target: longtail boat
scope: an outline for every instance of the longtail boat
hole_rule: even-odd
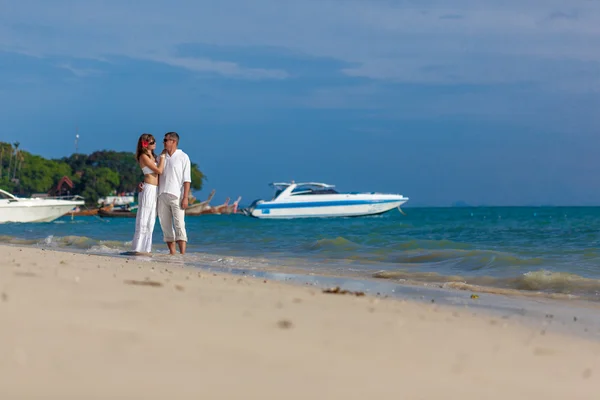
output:
[[[213,189],[206,200],[198,203],[196,203],[189,205],[185,212],[187,216],[188,215],[191,216],[195,216],[203,214],[205,210],[211,208],[210,204],[209,204],[215,194],[215,190]]]

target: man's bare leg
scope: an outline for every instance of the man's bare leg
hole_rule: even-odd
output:
[[[180,240],[181,241],[177,241],[179,248],[180,252],[182,255],[185,254],[186,250],[186,241]]]
[[[175,242],[167,242],[167,245],[169,249],[170,255],[172,255],[176,254],[176,251]]]

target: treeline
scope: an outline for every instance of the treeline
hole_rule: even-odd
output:
[[[132,152],[98,151],[89,155],[83,154],[76,154],[59,159],[47,159],[22,150],[19,142],[11,143],[0,142],[0,188],[19,196],[29,196],[33,194],[46,193],[53,195],[79,195],[85,198],[87,205],[95,205],[99,198],[113,194],[136,192],[137,183],[144,177]],[[192,190],[201,190],[205,177],[196,164],[192,162]],[[68,177],[73,184],[73,188],[63,184],[59,189],[57,186],[63,177]]]

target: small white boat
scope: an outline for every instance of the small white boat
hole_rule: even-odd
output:
[[[102,198],[97,199],[97,204],[100,206],[105,205],[124,206],[130,204],[135,203],[136,200],[134,194],[128,194],[124,195],[107,196]]]
[[[367,193],[352,192],[348,193],[340,193],[335,190],[333,185],[315,182],[299,183],[273,183],[269,185],[276,189],[276,193],[270,201],[259,200],[255,201],[243,212],[247,215],[258,218],[269,219],[326,217],[353,217],[375,215],[384,213],[399,207],[409,199],[399,194]]]
[[[16,197],[10,193],[0,189],[0,223],[8,223],[12,222],[19,223],[44,222],[50,222],[66,214],[78,206],[84,205],[83,197],[75,196],[67,198],[54,198],[50,197],[44,198],[24,198]]]

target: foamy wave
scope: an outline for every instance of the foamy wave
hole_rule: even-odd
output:
[[[360,245],[342,237],[338,237],[334,239],[321,239],[315,242],[308,245],[308,250],[317,251],[352,251],[357,249],[361,247]]]
[[[383,247],[378,244],[378,238],[368,238],[364,244],[355,242],[343,237],[320,239],[303,247],[310,252],[324,254],[337,259],[351,261],[378,262],[393,264],[400,266],[426,266],[439,265],[455,269],[462,269],[468,271],[491,269],[515,268],[544,265],[545,260],[539,257],[527,257],[499,251],[474,249],[472,245],[446,240],[412,240],[398,243]]]
[[[83,236],[69,236],[59,237],[51,235],[41,240],[35,241],[30,244],[35,244],[43,246],[58,248],[69,248],[91,252],[110,253],[117,253],[127,248],[127,244],[119,241],[109,241],[99,240]]]
[[[554,294],[573,295],[600,300],[600,280],[580,276],[575,274],[542,270],[530,271],[515,277],[499,278],[488,276],[469,277],[457,275],[453,276],[444,275],[434,272],[425,272],[401,270],[394,271],[380,271],[372,275],[376,278],[439,284],[443,287],[470,290],[488,288],[484,291],[499,293],[503,290],[509,290],[529,292],[538,292],[546,294]]]
[[[87,237],[83,236],[70,236],[58,237],[51,235],[37,243],[51,247],[66,248],[70,247],[83,250],[91,248],[100,241]]]
[[[462,290],[480,293],[485,293],[512,296],[520,296],[544,298],[549,298],[565,300],[581,297],[576,295],[561,293],[537,292],[506,288],[468,284],[463,282],[450,282],[442,285],[443,288]],[[585,296],[592,300],[598,300],[593,297]]]
[[[410,240],[410,241],[398,243],[391,247],[398,250],[411,250],[444,249],[450,249],[448,250],[456,249],[463,250],[467,249],[471,249],[473,246],[469,244],[463,243],[447,240]]]
[[[422,251],[406,251],[401,254],[393,256],[390,261],[396,264],[411,264],[415,266],[421,265],[425,266],[440,263],[464,270],[471,271],[489,269],[502,269],[527,266],[538,266],[544,263],[543,259],[536,257],[523,258],[512,254],[502,252],[485,250],[471,250],[450,249],[446,250]]]
[[[584,290],[587,292],[600,293],[600,280],[596,279],[586,278],[575,274],[563,272],[553,272],[545,270],[534,271],[528,272],[516,279],[515,285],[518,289],[527,290],[541,290],[545,291],[549,290],[562,293],[569,293],[573,290]]]
[[[118,254],[122,252],[125,248],[123,245],[113,246],[112,247],[106,244],[97,244],[86,250],[90,253],[103,254]]]
[[[118,253],[128,249],[131,245],[131,241],[125,242],[106,240],[99,240],[84,236],[68,235],[70,236],[60,236],[50,235],[42,239],[26,239],[5,235],[0,235],[0,243],[31,246],[46,247],[60,249],[65,248],[98,253]]]
[[[0,243],[12,244],[21,245],[33,245],[37,243],[37,239],[25,239],[4,235],[0,235]]]

